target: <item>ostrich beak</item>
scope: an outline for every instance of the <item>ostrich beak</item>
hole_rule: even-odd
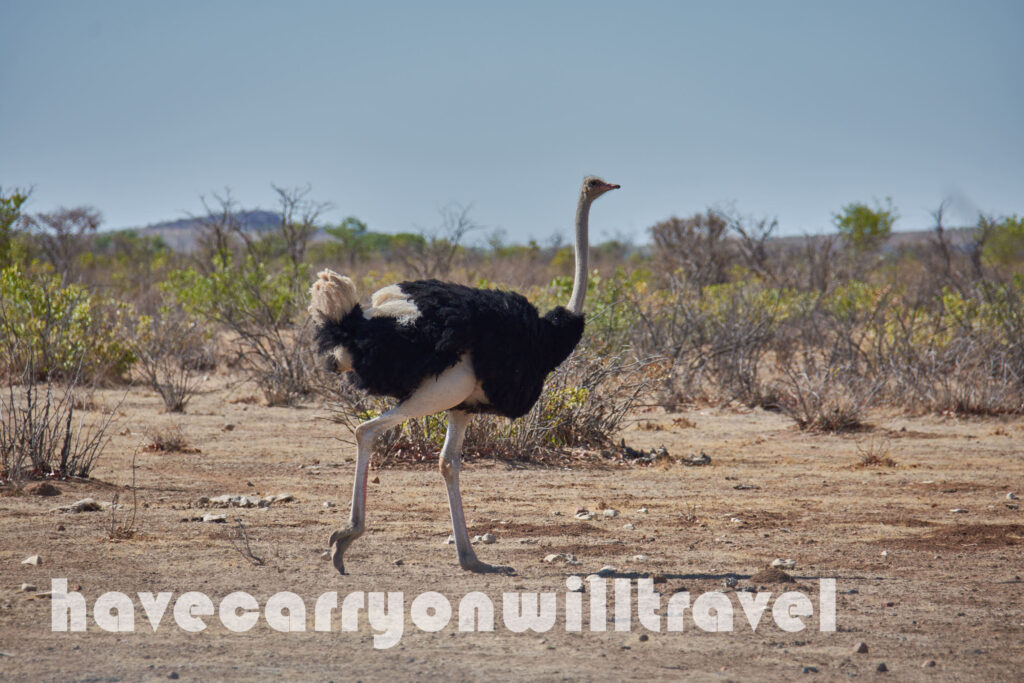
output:
[[[620,188],[620,185],[617,184],[605,183],[600,189],[604,192]]]

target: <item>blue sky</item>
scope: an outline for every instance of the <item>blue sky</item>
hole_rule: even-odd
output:
[[[646,242],[648,226],[665,218],[729,204],[742,214],[777,217],[785,235],[828,230],[832,213],[848,202],[892,198],[902,217],[896,229],[928,227],[930,213],[944,198],[952,201],[954,222],[970,221],[978,210],[999,214],[1024,212],[1024,1],[700,2],[307,2],[191,2],[0,0],[0,186],[34,186],[30,212],[88,203],[102,210],[108,228],[140,225],[201,211],[199,196],[229,188],[244,207],[274,207],[272,185],[312,185],[312,197],[333,203],[328,219],[356,215],[379,231],[409,230],[437,225],[439,208],[451,202],[472,203],[475,220],[515,241],[569,233],[580,178],[592,172],[624,186],[595,206],[592,227],[598,238],[619,235]]]

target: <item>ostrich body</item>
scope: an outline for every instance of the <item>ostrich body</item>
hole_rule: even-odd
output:
[[[539,398],[546,376],[565,360],[579,342],[584,328],[583,309],[587,281],[588,219],[591,203],[605,192],[620,187],[591,176],[583,181],[576,216],[574,287],[567,307],[557,307],[542,316],[524,296],[511,292],[477,289],[435,280],[408,281],[382,288],[372,295],[370,308],[362,309],[352,280],[328,270],[320,272],[311,289],[310,313],[315,323],[319,351],[330,354],[337,372],[352,371],[356,385],[373,394],[395,397],[399,402],[393,409],[356,427],[357,458],[349,527],[330,536],[332,560],[339,572],[344,573],[343,552],[365,529],[366,479],[372,445],[377,435],[406,420],[447,411],[447,435],[440,454],[440,469],[446,484],[457,552],[461,567],[475,572],[512,571],[506,567],[494,567],[478,560],[468,538],[459,485],[462,440],[472,413],[495,413],[514,419],[527,413]]]

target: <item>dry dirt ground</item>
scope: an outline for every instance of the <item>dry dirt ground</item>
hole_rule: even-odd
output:
[[[851,677],[908,680],[1020,680],[1024,673],[1024,517],[1008,493],[1024,497],[1024,421],[871,415],[874,431],[842,436],[801,434],[781,415],[759,411],[695,410],[680,414],[647,413],[621,435],[635,448],[666,446],[673,455],[707,452],[710,466],[641,467],[618,465],[569,470],[512,468],[501,462],[470,462],[461,483],[472,534],[494,533],[498,541],[477,547],[481,559],[514,566],[515,576],[468,574],[457,567],[442,479],[435,468],[371,471],[367,532],[346,554],[348,575],[340,577],[322,556],[328,537],[347,517],[354,448],[318,408],[271,408],[245,401],[254,391],[220,386],[196,399],[185,416],[164,415],[156,396],[134,388],[121,404],[111,444],[87,482],[58,482],[61,496],[0,495],[0,679],[77,681],[192,680],[566,679],[823,680]],[[613,564],[619,578],[657,577],[663,630],[651,633],[633,615],[629,632],[617,631],[610,580],[605,632],[590,631],[588,594],[581,633],[566,632],[566,577],[592,573]],[[216,604],[233,591],[248,591],[262,608],[273,593],[293,591],[307,608],[306,632],[277,632],[262,618],[248,633],[231,633],[214,614],[201,633],[184,632],[172,618],[173,601],[188,590],[205,593]],[[331,632],[313,631],[314,602],[328,591],[403,591],[406,628],[397,646],[376,650],[365,612],[359,612],[358,632],[341,632],[336,612]],[[51,509],[84,498],[131,500],[131,456],[149,428],[178,424],[197,453],[137,452],[137,533],[127,540],[110,540],[111,512],[61,514]],[[736,612],[733,631],[704,632],[685,611],[683,632],[666,632],[666,603],[676,591],[725,593]],[[741,611],[738,591],[751,587],[767,592],[801,591],[815,610],[801,632],[785,632],[773,621],[771,603],[754,631]],[[501,621],[503,592],[555,592],[559,618],[548,632],[512,633]],[[47,592],[53,578],[64,578],[83,595],[89,609],[86,632],[52,632],[50,599],[19,590],[23,582]],[[201,496],[293,493],[295,501],[260,509],[211,510],[228,514],[228,525],[193,521],[208,511],[194,505]],[[107,590],[126,593],[134,606],[134,632],[106,633],[93,618],[93,604]],[[425,591],[440,591],[453,606],[452,621],[438,632],[421,631],[408,618],[411,600]],[[459,632],[458,601],[470,591],[482,591],[496,604],[494,632]],[[820,578],[837,578],[836,632],[819,631]],[[148,623],[137,593],[172,591],[172,602],[156,631]],[[792,585],[749,578],[777,557],[795,560]],[[234,518],[242,519],[254,553],[266,561],[257,567],[236,548]],[[619,510],[618,517],[579,521],[573,514],[580,508]],[[896,466],[859,467],[862,453],[888,454]],[[542,561],[551,553],[573,553],[581,565]],[[114,405],[124,392],[104,391],[98,400]],[[43,558],[40,567],[20,563],[35,553]]]

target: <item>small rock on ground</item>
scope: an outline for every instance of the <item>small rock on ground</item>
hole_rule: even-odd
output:
[[[25,592],[33,592],[37,590],[37,588],[34,584],[26,583],[22,583],[20,587],[20,591]]]
[[[779,558],[774,560],[771,564],[772,567],[782,569],[787,569],[791,570],[795,568],[795,561],[791,559],[785,559]]]
[[[635,526],[631,523],[627,523],[621,527],[625,530],[635,530]]]
[[[879,663],[876,669],[877,672],[886,672],[889,670],[884,662],[880,662],[882,663]]]
[[[28,557],[20,563],[26,565],[38,566],[42,564],[41,556],[37,554]]]
[[[208,513],[203,515],[201,519],[203,522],[212,523],[226,523],[226,515],[220,514],[216,514]]]
[[[604,577],[615,574],[617,570],[614,566],[610,565],[606,565],[597,572],[597,576]]]
[[[492,544],[496,542],[496,536],[491,533],[486,533],[480,536],[480,541],[485,544]]]
[[[807,674],[818,673],[818,669],[816,667],[810,666],[805,666],[801,669],[803,674]]]
[[[864,642],[860,642],[854,647],[854,652],[861,654],[868,653],[869,649],[868,645]]]
[[[932,668],[936,666],[936,661],[934,660],[927,660],[921,664],[922,668]]]
[[[603,512],[604,517],[609,518],[613,518],[618,516],[618,511],[614,509],[605,509]]]

